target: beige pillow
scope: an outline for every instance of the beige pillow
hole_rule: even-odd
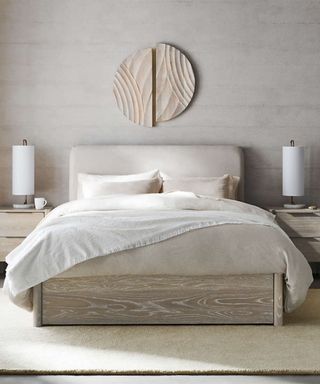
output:
[[[179,190],[184,191],[192,192],[196,194],[207,195],[216,197],[221,198],[229,198],[229,183],[230,179],[229,175],[225,175],[221,177],[189,177],[171,178],[167,177],[163,182],[163,192],[171,192]]]
[[[238,199],[238,185],[239,187],[240,177],[238,176],[229,176],[229,197],[227,198],[231,199],[236,200]]]
[[[155,193],[159,193],[162,183],[160,178],[154,178],[150,180],[123,181],[106,181],[98,183],[88,183],[84,185],[82,190],[83,198],[89,198],[102,196],[114,194],[138,194]]]
[[[77,195],[78,199],[85,198],[88,194],[91,189],[96,189],[101,183],[110,182],[127,182],[149,180],[156,178],[162,183],[162,178],[161,180],[159,169],[154,170],[142,173],[125,175],[100,175],[80,173],[78,175],[78,186]],[[120,185],[115,188],[120,188]],[[86,193],[83,193],[85,189]],[[123,188],[120,189],[123,190]]]

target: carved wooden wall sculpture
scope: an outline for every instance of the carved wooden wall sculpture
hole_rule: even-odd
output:
[[[159,122],[169,120],[175,117],[185,110],[193,96],[195,88],[195,79],[192,67],[185,55],[181,53],[181,51],[167,44],[158,44],[156,50],[156,121]]]
[[[195,79],[193,70],[189,61],[181,51],[167,44],[157,44],[156,49],[149,48],[140,50],[130,56],[122,62],[115,75],[113,87],[113,91],[118,107],[129,120],[135,123],[149,127],[154,126],[157,122],[161,122],[169,120],[175,117],[185,110],[189,104],[193,96],[195,88]]]
[[[146,126],[152,126],[153,122],[152,109],[152,64],[152,49],[150,48],[140,50],[133,54],[123,61],[116,73],[113,86],[113,91],[119,108],[128,119],[135,123]]]

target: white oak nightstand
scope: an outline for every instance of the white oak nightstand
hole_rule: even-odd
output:
[[[0,262],[4,262],[7,254],[20,244],[23,240],[36,226],[52,209],[50,206],[40,210],[32,209],[16,209],[9,207],[0,207]]]
[[[320,209],[287,209],[279,207],[272,207],[267,209],[276,215],[276,219],[279,225],[288,235],[296,246],[304,255],[308,261],[313,271],[313,273],[318,274],[320,273]]]

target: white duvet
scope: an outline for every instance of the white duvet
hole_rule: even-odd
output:
[[[172,192],[174,193],[135,195],[116,195],[97,198],[72,201],[55,208],[21,244],[7,256],[6,260],[8,264],[4,289],[14,303],[27,309],[32,309],[32,296],[30,288],[48,279],[58,275],[81,263],[100,257],[134,249],[162,242],[195,230],[200,231],[210,227],[226,226],[231,235],[230,242],[242,244],[246,240],[245,246],[239,247],[248,252],[241,259],[241,249],[233,257],[232,262],[220,263],[224,252],[215,253],[215,249],[221,249],[221,244],[213,243],[207,246],[210,256],[209,262],[213,269],[225,274],[243,273],[243,263],[248,263],[248,273],[256,271],[263,273],[284,273],[286,277],[286,291],[285,310],[291,311],[303,302],[312,279],[311,270],[303,255],[297,250],[289,239],[274,221],[273,215],[259,208],[233,200],[217,199],[186,192]],[[257,245],[250,229],[264,228],[265,236],[260,237]],[[245,257],[255,248],[259,250],[259,256],[249,263]],[[236,229],[245,228],[244,234]],[[252,243],[254,247],[246,247],[247,243]],[[274,244],[270,244],[270,237]]]

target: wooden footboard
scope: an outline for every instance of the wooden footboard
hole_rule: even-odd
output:
[[[137,275],[66,278],[56,278],[50,279],[34,288],[34,326],[53,325],[101,324],[273,324],[277,326],[282,325],[283,307],[283,274],[261,274],[257,275],[210,276],[182,276],[160,275],[141,276]]]

